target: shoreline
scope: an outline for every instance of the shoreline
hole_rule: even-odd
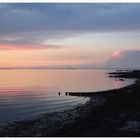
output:
[[[136,93],[140,91],[140,71],[131,71],[129,72],[119,72],[111,73],[111,77],[126,78],[133,78],[137,79],[134,84],[123,87],[119,89],[115,89],[106,91],[94,92],[86,93],[88,92],[75,93],[69,92],[69,96],[81,96],[90,97],[90,100],[86,104],[77,106],[73,109],[68,110],[61,112],[54,113],[48,114],[43,115],[41,118],[33,120],[18,121],[12,124],[7,125],[7,126],[0,129],[0,136],[7,137],[11,136],[11,137],[15,136],[16,137],[20,136],[24,137],[29,136],[36,137],[47,136],[51,137],[68,136],[72,137],[75,136],[87,136],[85,137],[92,136],[140,136],[140,109],[138,108],[140,104],[140,95],[132,93]],[[129,115],[131,112],[135,112],[133,118]]]
[[[77,105],[73,108],[66,110],[58,112],[48,113],[41,115],[41,117],[33,119],[27,120],[14,121],[14,122],[0,127],[0,136],[3,137],[32,137],[53,136],[57,133],[66,128],[69,126],[73,125],[78,119],[85,118],[86,116],[90,111],[90,109],[97,108],[95,107],[100,105],[105,101],[101,98],[98,98],[98,95],[97,97],[91,98],[85,104],[81,104]]]
[[[135,137],[140,136],[140,108],[139,110],[140,102],[140,97],[139,93],[140,89],[140,71],[136,70],[138,71],[120,72],[110,73],[111,77],[124,78],[132,78],[137,79],[134,84],[118,89],[111,90],[98,92],[95,92],[87,94],[89,98],[90,95],[91,99],[95,95],[106,98],[105,99],[105,101],[102,106],[98,106],[94,109],[91,112],[86,118],[87,119],[79,119],[75,125],[68,129],[63,131],[63,133],[57,133],[56,136],[60,136],[81,137]],[[86,93],[73,93],[73,92],[69,94],[73,96],[74,96],[78,94],[81,96],[85,96]]]

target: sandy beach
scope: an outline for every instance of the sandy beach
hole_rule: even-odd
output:
[[[75,108],[66,111],[53,113],[49,114],[45,114],[41,117],[37,119],[32,120],[18,121],[13,123],[6,126],[1,127],[0,132],[0,136],[8,137],[13,136],[17,137],[20,136],[24,137],[29,136],[39,137],[43,136],[54,137],[93,137],[116,136],[120,137],[133,136],[140,136],[140,108],[139,110],[140,102],[140,97],[139,93],[140,89],[140,71],[131,71],[123,72],[119,71],[115,73],[110,73],[109,76],[113,78],[120,78],[121,81],[124,78],[128,78],[137,79],[135,83],[126,87],[107,91],[84,93],[86,92],[76,93],[69,92],[68,94],[71,96],[83,96],[90,97],[90,101],[83,105],[76,106]]]

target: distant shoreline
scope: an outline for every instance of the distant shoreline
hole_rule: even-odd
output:
[[[79,69],[84,70],[90,70],[94,69],[92,70],[97,69],[109,69],[107,70],[111,69],[110,70],[125,71],[131,71],[135,69],[129,68],[114,68],[100,67],[96,67],[92,68],[88,67],[83,68],[73,67],[67,67],[69,68],[65,67],[64,68],[62,67],[57,67],[59,68],[55,67],[1,67],[0,70],[12,70],[16,69],[23,70],[21,69],[25,70],[23,69],[27,70],[25,69],[29,70],[28,69],[34,70],[32,69],[37,70],[44,69],[49,70],[50,69],[59,70],[63,69],[62,70],[64,69],[69,70],[74,70],[72,69],[77,70],[81,70]]]

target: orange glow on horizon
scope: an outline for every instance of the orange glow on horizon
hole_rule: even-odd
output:
[[[39,45],[34,46],[36,45],[30,46],[31,45],[24,46],[23,44],[20,46],[19,46],[15,44],[0,44],[0,57],[1,55],[0,63],[0,67],[33,67],[52,66],[71,66],[85,64],[100,63],[108,56],[105,52],[104,54],[99,51],[96,53],[94,52],[94,48],[89,47],[89,48],[80,47],[78,46],[58,46],[54,45],[46,47],[46,49],[41,48],[40,47]],[[48,47],[51,49],[47,49]]]

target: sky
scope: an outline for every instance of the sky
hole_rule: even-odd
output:
[[[127,65],[129,65],[129,61],[133,58],[132,62],[133,61],[137,61],[140,57],[140,36],[140,3],[133,3],[129,4],[125,3],[115,3],[110,4],[108,3],[105,4],[101,3],[88,3],[90,4],[82,3],[66,3],[68,4],[60,3],[41,3],[43,4],[35,3],[19,3],[0,3],[0,67],[51,67],[49,66],[57,67],[61,66],[66,67],[85,65],[85,66],[94,65],[111,64],[117,61],[113,59],[115,59],[123,61],[128,61]],[[132,63],[132,66],[138,64],[136,63]],[[122,60],[122,57],[126,59]]]

